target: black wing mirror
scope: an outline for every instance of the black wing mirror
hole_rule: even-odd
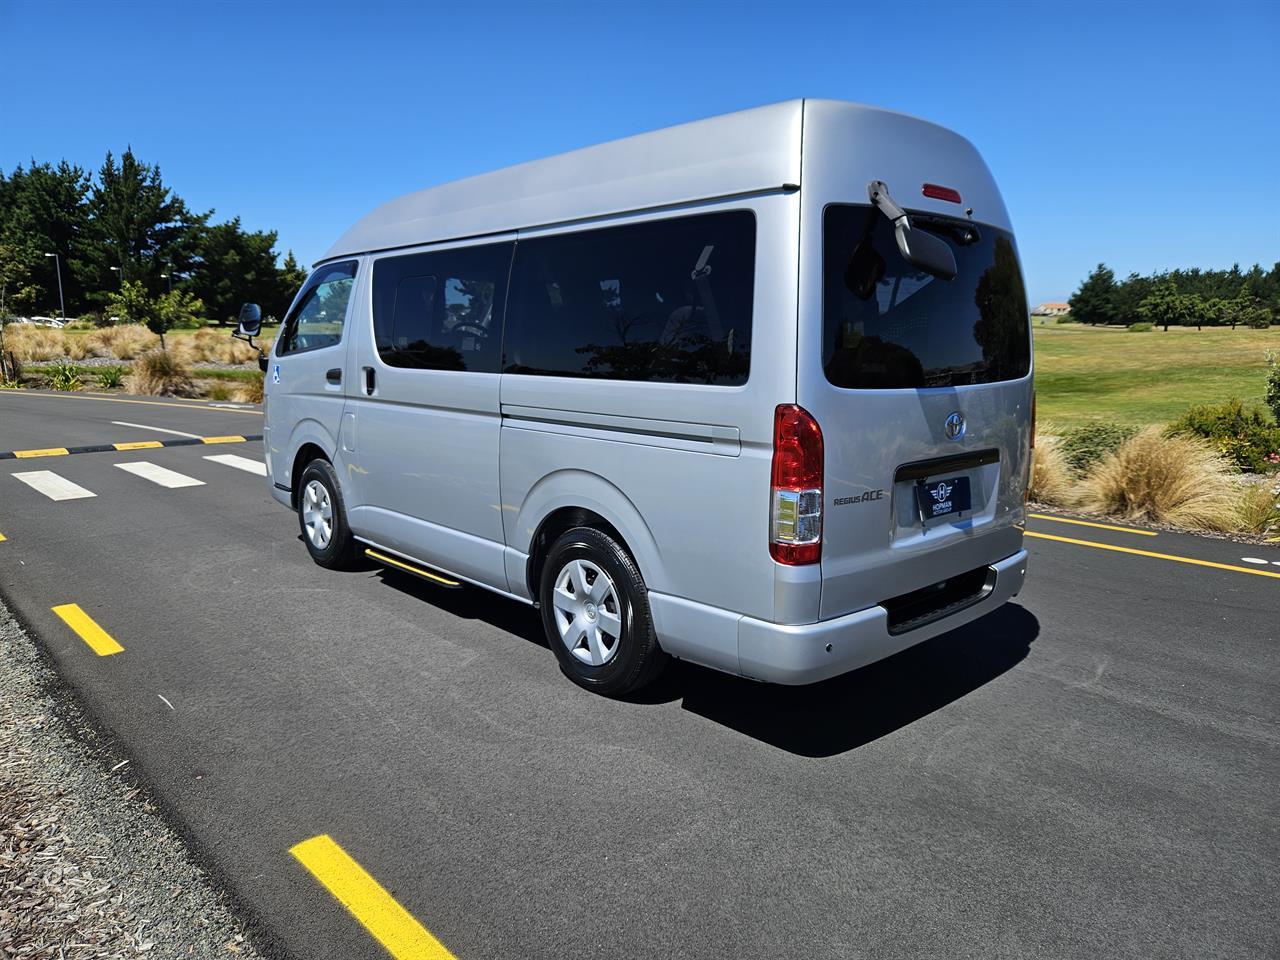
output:
[[[261,328],[261,309],[256,303],[244,303],[240,310],[238,320],[237,335],[243,338],[251,338],[259,335]]]
[[[868,185],[868,191],[871,201],[894,225],[897,244],[901,254],[908,263],[934,276],[947,281],[953,280],[958,273],[953,251],[945,241],[926,231],[913,227],[906,212],[894,202],[884,181],[873,180]]]

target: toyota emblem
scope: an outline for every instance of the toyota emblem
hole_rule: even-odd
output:
[[[946,437],[951,440],[960,440],[965,435],[966,429],[966,422],[964,416],[958,411],[950,414],[947,418],[944,425],[944,429]]]

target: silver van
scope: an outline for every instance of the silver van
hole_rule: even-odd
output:
[[[987,167],[968,140],[921,119],[850,103],[808,99],[786,102],[623,139],[411,194],[376,209],[337,240],[297,296],[266,359],[265,437],[269,484],[275,499],[297,511],[308,550],[326,568],[373,560],[448,587],[469,583],[539,607],[550,645],[570,679],[605,694],[640,688],[674,657],[764,681],[803,685],[849,671],[984,615],[1018,593],[1024,577],[1023,522],[1034,414],[1028,306],[1008,215]],[[240,334],[258,332],[252,310]]]

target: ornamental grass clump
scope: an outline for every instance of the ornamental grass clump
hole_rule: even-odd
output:
[[[1068,506],[1073,499],[1076,482],[1071,470],[1060,450],[1056,439],[1052,437],[1042,437],[1037,439],[1036,447],[1032,450],[1032,463],[1029,494],[1031,500],[1050,506]]]
[[[189,369],[168,351],[160,350],[145,354],[137,359],[127,380],[128,391],[133,393],[158,396],[197,397],[198,392],[191,378]]]
[[[140,324],[128,323],[99,329],[83,337],[96,356],[111,357],[122,360],[133,360],[158,345],[159,337]]]
[[[1185,435],[1167,436],[1160,427],[1149,427],[1124,443],[1113,453],[1096,463],[1079,486],[1079,506],[1087,512],[1121,517],[1133,521],[1152,521],[1186,528],[1225,531],[1239,527],[1239,489],[1233,481],[1231,468],[1205,440]]]

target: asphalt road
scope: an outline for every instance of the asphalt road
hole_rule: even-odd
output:
[[[642,701],[608,701],[579,690],[560,675],[532,610],[477,590],[444,591],[393,572],[328,573],[309,562],[294,517],[269,499],[262,477],[209,456],[262,457],[258,442],[0,461],[0,594],[41,641],[76,697],[123,743],[179,828],[249,913],[268,951],[299,958],[386,958],[386,951],[288,851],[301,841],[326,833],[459,958],[652,957],[1277,957],[1280,947],[1280,577],[1280,550],[1166,533],[1154,536],[1032,519],[1029,532],[1222,564],[1227,569],[1032,537],[1028,585],[1018,600],[984,619],[845,678],[807,689],[776,689],[681,666]],[[197,404],[137,403],[0,392],[0,451],[169,438],[116,420],[205,436],[261,433],[258,414]],[[75,602],[125,649],[98,657],[50,608]],[[55,501],[11,475],[47,469],[95,496]],[[145,461],[203,483],[167,489],[116,464]]]

